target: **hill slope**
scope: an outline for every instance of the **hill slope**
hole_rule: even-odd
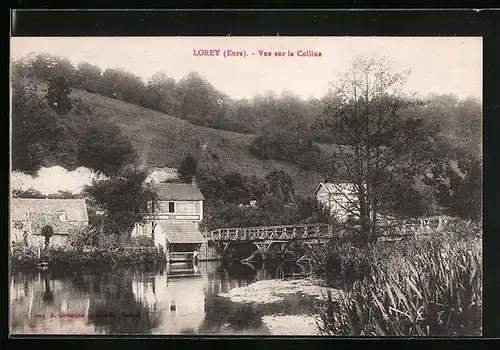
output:
[[[276,169],[283,169],[293,178],[297,193],[310,194],[321,179],[321,175],[312,171],[304,171],[295,165],[271,160],[261,160],[253,156],[249,151],[249,147],[256,136],[196,126],[186,121],[149,109],[100,95],[74,89],[71,96],[79,98],[88,106],[95,115],[116,123],[131,140],[141,156],[143,162],[149,166],[160,166],[167,165],[178,167],[183,157],[189,152],[199,158],[199,165],[201,169],[209,163],[218,163],[226,172],[235,171],[247,176],[255,175],[263,178],[268,171]],[[328,150],[322,145],[323,152]]]

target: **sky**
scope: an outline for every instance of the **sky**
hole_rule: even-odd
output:
[[[234,98],[249,98],[256,94],[272,90],[279,94],[283,91],[290,91],[304,98],[323,96],[329,90],[329,83],[348,70],[352,60],[359,56],[380,58],[385,56],[395,71],[412,70],[403,91],[423,96],[430,93],[443,94],[454,94],[461,98],[473,96],[482,100],[482,38],[478,37],[228,37],[11,37],[11,55],[14,60],[31,53],[48,53],[67,58],[75,64],[84,61],[98,65],[101,69],[112,68],[123,68],[139,76],[145,81],[155,73],[161,71],[177,80],[192,71],[197,71],[218,89]],[[224,57],[223,52],[228,49],[245,52],[247,57]],[[193,52],[200,50],[219,50],[219,56],[195,56]],[[321,57],[297,57],[298,50],[321,53]],[[285,57],[269,56],[260,56],[259,49],[270,53],[286,51]],[[288,51],[295,53],[293,57],[288,57]]]

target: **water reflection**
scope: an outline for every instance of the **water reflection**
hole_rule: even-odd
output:
[[[14,271],[10,277],[11,333],[76,334],[192,334],[268,334],[261,321],[262,311],[248,305],[238,305],[216,297],[218,293],[225,293],[234,288],[243,287],[257,280],[273,278],[272,270],[248,264],[235,264],[225,267],[217,262],[202,262],[195,265],[188,263],[168,264],[165,268],[152,271],[143,271],[132,269],[124,269],[105,272],[99,271],[84,271],[76,273],[59,272],[52,269],[44,271]]]

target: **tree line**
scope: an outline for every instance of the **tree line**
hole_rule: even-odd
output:
[[[70,88],[78,88],[167,112],[197,124],[217,128],[231,128],[235,131],[258,133],[249,150],[257,157],[295,163],[306,169],[320,171],[328,181],[348,181],[354,183],[358,200],[353,205],[365,238],[376,235],[378,217],[385,214],[409,216],[445,213],[478,220],[481,216],[481,103],[473,99],[460,100],[453,95],[433,96],[426,100],[412,98],[397,92],[405,83],[408,72],[395,72],[382,61],[360,58],[353,63],[351,70],[332,83],[332,91],[321,99],[304,101],[289,93],[278,96],[269,92],[252,100],[232,101],[195,72],[177,82],[162,73],[156,74],[145,84],[136,76],[121,69],[108,69],[103,72],[97,67],[83,62],[75,68],[67,59],[38,54],[13,63],[13,135],[13,169],[30,173],[50,164],[59,164],[70,168],[82,165],[124,181],[141,177],[123,177],[136,162],[137,156],[128,139],[122,135],[118,127],[91,115],[85,105],[69,96]],[[229,207],[249,195],[259,197],[259,181],[226,171],[212,169],[198,175],[209,198],[221,200]],[[27,78],[48,81],[48,87],[44,96],[26,87]],[[324,154],[318,146],[319,141],[336,150],[333,154]],[[228,212],[227,218],[238,217],[236,208],[227,208],[216,213]],[[282,198],[281,206],[290,204],[289,198]],[[112,198],[98,195],[94,193],[93,198]],[[268,180],[264,193],[270,193]]]

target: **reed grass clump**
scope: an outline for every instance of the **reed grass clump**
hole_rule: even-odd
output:
[[[482,259],[481,238],[477,231],[465,232],[455,232],[445,231],[422,238],[405,241],[384,248],[378,243],[379,250],[372,250],[378,246],[367,246],[365,253],[372,262],[369,273],[346,287],[335,300],[329,292],[325,297],[319,308],[318,326],[322,334],[333,335],[389,336],[480,336],[482,331],[481,315],[482,311]]]

